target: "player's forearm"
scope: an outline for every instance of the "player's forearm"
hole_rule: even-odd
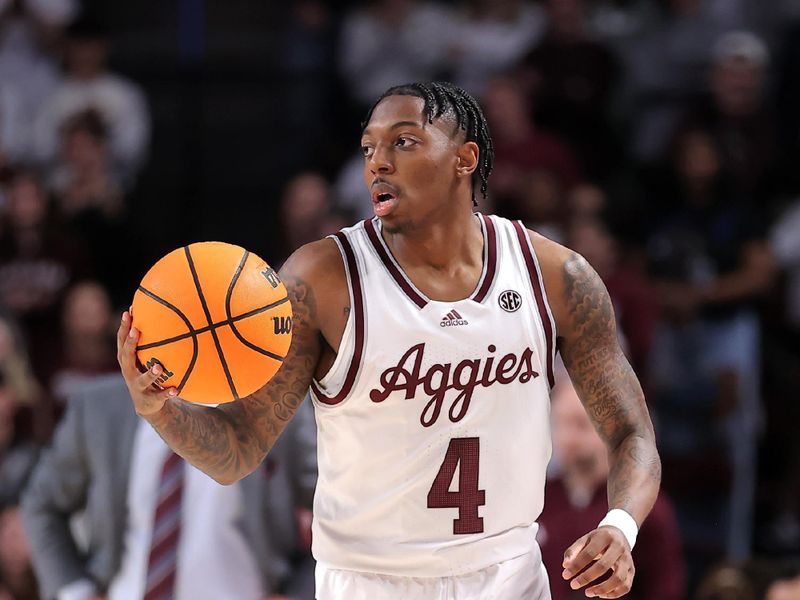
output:
[[[191,464],[204,472],[221,484],[231,484],[253,471],[263,459],[280,431],[270,435],[259,432],[259,436],[247,422],[244,406],[232,405],[213,409],[175,399],[167,402],[162,410],[147,419],[170,447]]]
[[[632,515],[640,527],[656,501],[660,485],[661,475],[661,464],[652,430],[646,431],[634,431],[625,436],[617,446],[609,452],[610,471],[607,484],[609,509],[622,509]]]

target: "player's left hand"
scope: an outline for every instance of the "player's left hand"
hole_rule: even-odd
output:
[[[562,578],[570,581],[570,587],[575,590],[580,589],[602,578],[611,569],[611,577],[585,590],[585,596],[612,599],[619,598],[630,591],[635,571],[629,545],[622,532],[614,526],[604,526],[594,530],[580,538],[567,549],[564,555]]]

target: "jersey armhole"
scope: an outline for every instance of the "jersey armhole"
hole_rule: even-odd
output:
[[[336,358],[327,373],[318,381],[313,379],[310,388],[312,399],[320,404],[330,406],[341,404],[349,395],[352,390],[362,363],[365,340],[365,318],[362,283],[355,254],[346,234],[340,231],[329,237],[335,241],[341,254],[345,269],[351,309]],[[328,388],[335,385],[338,373],[344,369],[345,361],[348,361],[346,371],[338,390]]]
[[[536,302],[539,315],[545,335],[547,358],[547,375],[550,388],[554,386],[555,382],[553,365],[555,361],[556,351],[556,330],[555,321],[548,300],[540,265],[526,228],[520,221],[514,221],[513,224],[527,269],[528,277]]]

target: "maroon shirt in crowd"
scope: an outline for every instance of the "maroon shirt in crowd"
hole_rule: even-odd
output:
[[[649,362],[649,356],[653,345],[659,314],[659,309],[655,291],[650,282],[637,272],[626,268],[622,267],[603,277],[613,303],[618,321],[627,343],[627,354],[639,376],[642,380]]]
[[[680,600],[684,597],[685,581],[684,567],[677,524],[671,503],[662,493],[658,498],[652,511],[639,533],[633,555],[636,572],[632,591],[625,598],[641,600]],[[544,561],[550,580],[552,600],[570,600],[585,599],[584,590],[573,591],[561,576],[564,551],[576,540],[595,528],[608,511],[605,486],[599,486],[588,506],[581,508],[571,506],[564,483],[559,479],[552,479],[546,484],[544,509],[539,521],[540,527],[538,538]]]
[[[560,137],[541,131],[537,131],[532,135],[524,140],[510,141],[498,137],[494,141],[495,159],[498,169],[511,168],[526,172],[538,170],[543,170],[553,174],[564,189],[568,189],[580,181],[580,171],[577,160],[568,145]]]

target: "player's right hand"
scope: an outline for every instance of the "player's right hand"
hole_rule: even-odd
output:
[[[138,415],[146,418],[161,411],[168,399],[178,395],[175,387],[162,388],[156,383],[162,372],[162,367],[158,364],[143,372],[136,355],[136,347],[140,332],[132,324],[132,315],[128,310],[123,313],[117,336],[117,358]]]
[[[595,597],[607,599],[617,599],[630,592],[635,571],[630,547],[623,533],[615,527],[605,525],[598,528],[581,537],[566,550],[564,556],[562,577],[566,580],[570,580],[570,586],[574,591],[588,585],[595,584],[585,590],[586,597]],[[611,576],[604,578],[610,570]]]

